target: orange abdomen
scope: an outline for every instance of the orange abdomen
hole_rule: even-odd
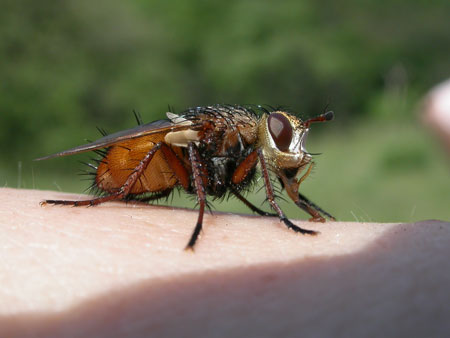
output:
[[[97,186],[102,190],[109,192],[117,191],[125,182],[129,176],[140,162],[157,142],[164,141],[165,133],[159,133],[128,140],[122,143],[113,145],[109,148],[107,153],[98,166],[96,178],[95,178]],[[168,164],[162,152],[158,150],[143,173],[135,183],[131,190],[131,194],[138,194],[148,192],[156,192],[171,188],[177,184],[177,179]],[[183,153],[179,147],[173,147],[174,152],[181,158]]]

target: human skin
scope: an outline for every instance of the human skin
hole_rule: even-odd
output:
[[[131,203],[111,202],[94,207],[40,206],[39,202],[45,199],[79,199],[87,197],[48,191],[20,190],[4,188],[0,190],[0,337],[180,337],[227,337],[234,336],[257,337],[331,337],[401,336],[418,337],[448,336],[450,332],[450,264],[450,222],[428,221],[410,224],[390,224],[346,222],[311,223],[295,220],[297,225],[320,231],[319,236],[304,236],[287,229],[277,218],[218,213],[205,215],[204,230],[193,252],[183,250],[197,220],[197,211]]]
[[[442,141],[448,152],[450,152],[450,79],[441,83],[432,89],[427,95],[424,100],[423,115],[423,120],[432,128],[436,135],[438,135]]]

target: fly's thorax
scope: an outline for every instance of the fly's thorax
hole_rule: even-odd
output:
[[[212,154],[219,156],[226,156],[231,152],[242,151],[246,146],[254,144],[257,140],[257,134],[258,120],[257,116],[241,108],[224,110],[219,107],[207,107],[208,111],[187,115],[179,115],[168,112],[167,115],[168,119],[172,122],[174,129],[168,132],[165,136],[165,142],[169,145],[186,148],[191,141],[198,146],[201,142],[208,147]]]
[[[301,168],[311,161],[311,157],[304,148],[304,144],[308,130],[300,119],[285,112],[279,111],[275,111],[269,115],[265,114],[261,118],[258,129],[259,146],[262,150],[266,160],[273,170],[277,171],[288,168]]]

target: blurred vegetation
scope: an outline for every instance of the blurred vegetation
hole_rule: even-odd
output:
[[[448,1],[395,0],[391,1],[350,0],[343,3],[329,0],[313,1],[233,1],[221,2],[200,0],[182,1],[131,1],[41,0],[3,0],[0,15],[0,141],[2,145],[0,172],[4,185],[12,187],[43,188],[80,192],[89,184],[82,184],[76,174],[80,159],[85,160],[88,156],[33,163],[31,159],[77,145],[97,137],[96,125],[113,132],[134,126],[133,108],[141,113],[145,121],[162,118],[169,104],[179,111],[191,106],[215,103],[251,103],[287,106],[303,115],[314,115],[323,111],[328,104],[336,113],[337,121],[315,127],[308,142],[308,150],[324,154],[317,157],[318,165],[313,177],[304,183],[305,193],[343,220],[409,221],[427,218],[449,219],[450,183],[448,158],[417,123],[420,100],[427,90],[450,75],[450,5]],[[234,205],[218,205],[219,209],[245,211]],[[289,207],[290,216],[301,217],[301,213]],[[175,202],[183,206],[185,198]]]

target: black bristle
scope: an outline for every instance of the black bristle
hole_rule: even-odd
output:
[[[103,149],[94,149],[93,152],[102,157],[105,157],[107,154],[107,150]]]
[[[108,132],[104,129],[100,127],[96,126],[96,128],[100,133],[102,136],[107,136],[108,134]]]
[[[140,113],[135,110],[133,110],[133,113],[135,117],[136,121],[138,125],[142,125],[143,123],[142,117],[141,117]]]
[[[92,169],[97,170],[98,168],[94,165],[92,163],[81,161],[78,162],[86,166],[87,166]]]

